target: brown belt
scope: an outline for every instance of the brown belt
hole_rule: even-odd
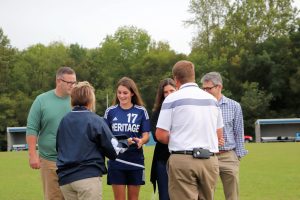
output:
[[[222,154],[233,150],[221,150],[217,153],[215,154],[219,155],[217,154]]]

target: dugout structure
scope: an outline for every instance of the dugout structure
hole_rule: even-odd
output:
[[[26,127],[7,127],[7,151],[13,151],[26,150],[28,149],[26,141]]]
[[[300,118],[286,118],[284,119],[258,119],[255,123],[255,130],[256,142],[266,142],[270,141],[274,142],[279,141],[296,141],[298,136],[300,135]]]

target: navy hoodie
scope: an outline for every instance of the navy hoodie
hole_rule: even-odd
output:
[[[120,150],[120,144],[112,134],[104,119],[84,107],[77,106],[61,120],[57,133],[56,144],[56,148],[58,153],[57,162],[57,172],[60,186],[79,180],[94,177],[98,177],[108,173],[105,164],[105,157],[114,160]]]

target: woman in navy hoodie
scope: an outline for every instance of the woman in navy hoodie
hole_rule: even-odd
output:
[[[103,118],[94,113],[95,107],[95,98],[94,89],[88,82],[84,81],[85,82],[79,82],[73,89],[71,93],[71,104],[73,108],[72,111],[65,116],[60,123],[57,135],[57,146],[56,146],[58,154],[57,163],[57,172],[59,179],[58,181],[65,200],[74,200],[78,199],[91,200],[102,200],[102,185],[101,176],[107,173],[107,170],[105,166],[105,157],[114,160],[117,156],[119,152],[124,152],[127,147],[127,139],[120,142],[113,136],[109,128]]]

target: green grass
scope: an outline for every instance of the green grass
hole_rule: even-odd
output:
[[[300,142],[296,143],[254,143],[246,144],[246,148],[249,150],[249,154],[241,160],[240,177],[240,200],[296,200],[300,199],[300,149]],[[0,200],[42,200],[42,189],[39,171],[30,169],[28,165],[28,157],[27,152],[0,152]],[[150,172],[150,168],[152,160],[153,148],[151,145],[144,148],[146,160],[146,185],[141,187],[140,200],[150,200],[153,195],[152,185],[149,180]],[[112,188],[106,185],[106,175],[103,178],[103,200],[109,200],[113,199]],[[218,200],[224,200],[222,186],[219,180],[214,199]]]

